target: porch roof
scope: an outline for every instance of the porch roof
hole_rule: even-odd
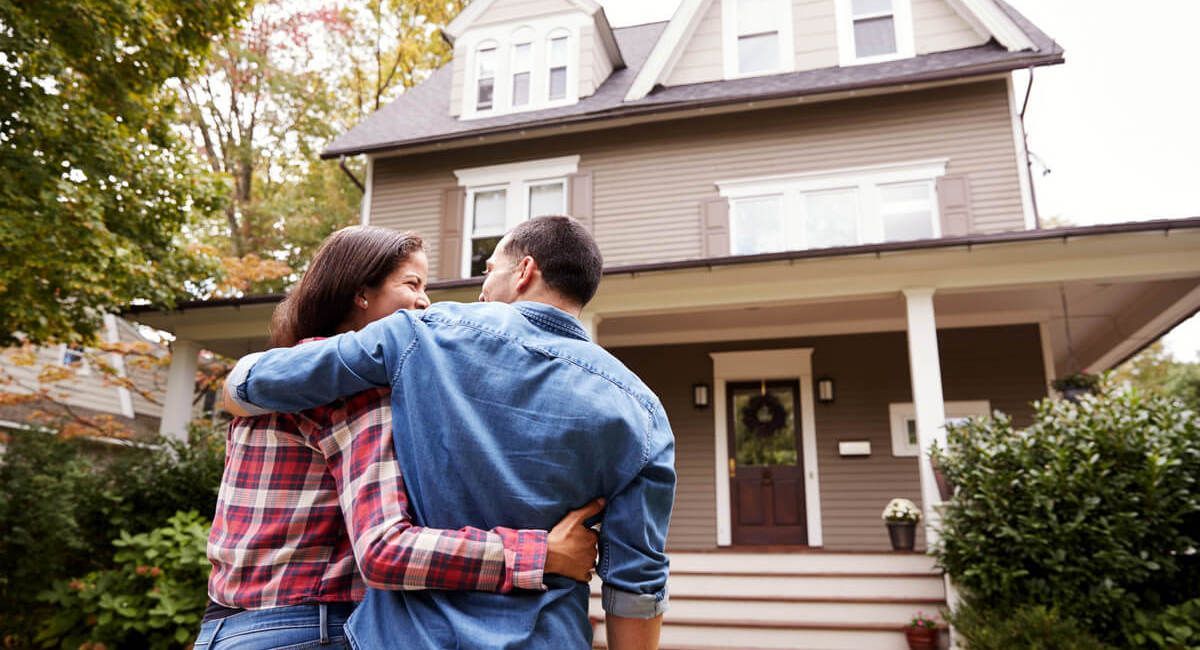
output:
[[[624,344],[645,339],[633,334],[655,317],[667,317],[680,332],[694,315],[767,308],[780,318],[807,319],[806,314],[828,314],[877,301],[872,308],[884,313],[904,288],[925,287],[936,290],[940,308],[948,311],[939,326],[989,325],[986,314],[994,314],[1004,322],[1040,322],[1050,327],[1060,372],[1107,369],[1130,356],[1200,309],[1200,217],[1045,230],[1036,230],[931,240],[609,267],[604,282],[587,311],[599,323],[597,333],[601,344]],[[236,356],[264,348],[271,314],[281,295],[180,303],[172,312],[139,305],[126,311],[128,317],[219,353]],[[431,283],[431,299],[475,301],[481,278]],[[894,330],[896,313],[884,318],[867,319],[860,326]],[[845,325],[827,317],[818,320],[837,331]],[[994,306],[1001,303],[1009,306],[1002,315]],[[672,338],[659,335],[660,344]]]

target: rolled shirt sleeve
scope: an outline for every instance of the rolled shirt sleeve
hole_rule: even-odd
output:
[[[602,606],[607,614],[618,617],[647,619],[656,617],[666,611],[668,602],[667,585],[669,562],[664,548],[675,493],[674,442],[664,415],[659,415],[663,425],[649,437],[649,459],[630,483],[610,499],[606,509],[601,532],[601,560],[599,574],[603,581]]]

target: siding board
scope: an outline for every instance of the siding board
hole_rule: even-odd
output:
[[[574,154],[581,155],[580,166],[594,173],[594,231],[608,265],[656,262],[703,257],[700,205],[716,197],[716,181],[948,157],[947,173],[969,177],[973,233],[988,233],[1025,228],[1005,81],[997,80],[946,88],[624,128],[398,158],[376,159],[371,223],[421,233],[430,242],[431,268],[437,268],[437,219],[440,188],[455,184],[453,169]]]
[[[666,409],[676,436],[678,484],[676,502],[668,543],[674,550],[714,548],[716,540],[713,409],[693,409],[690,400],[690,385],[700,382],[713,383],[710,352],[799,347],[813,347],[813,375],[834,377],[836,384],[836,401],[830,405],[817,404],[815,412],[825,548],[836,550],[884,550],[890,547],[879,514],[892,497],[905,497],[920,502],[916,459],[892,457],[888,403],[911,401],[906,336],[899,332],[798,339],[616,348],[610,351],[632,369],[658,394]],[[989,399],[993,408],[1012,415],[1018,427],[1032,423],[1031,401],[1046,396],[1037,325],[1021,325],[943,330],[938,332],[945,397],[949,401]],[[836,453],[839,440],[870,440],[872,455],[865,458],[842,458]]]

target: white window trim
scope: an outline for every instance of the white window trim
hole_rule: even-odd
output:
[[[738,0],[722,0],[722,48],[724,75],[725,80],[778,74],[795,71],[795,47],[792,2],[788,0],[777,0],[782,14],[779,24],[779,32],[780,60],[776,69],[747,73],[739,72],[737,13]]]
[[[852,0],[835,0],[839,61],[841,66],[862,65],[915,57],[915,46],[911,0],[892,0],[897,49],[895,53],[870,57],[858,57],[854,37]]]
[[[470,58],[471,72],[471,80],[469,96],[465,98],[470,107],[472,113],[481,115],[488,114],[493,114],[497,106],[502,76],[500,72],[502,66],[500,59],[504,57],[503,50],[500,43],[494,39],[486,39],[472,47]],[[478,56],[482,50],[492,50],[494,61],[492,74],[493,90],[492,104],[490,108],[482,109],[478,108],[479,82],[481,78],[479,73]]]
[[[729,226],[731,242],[737,241],[737,220],[733,218],[734,204],[737,200],[781,196],[784,215],[802,214],[805,194],[821,191],[843,189],[857,189],[859,201],[857,205],[859,244],[883,242],[879,186],[889,184],[928,181],[931,186],[932,237],[941,237],[940,213],[934,186],[937,178],[945,175],[948,158],[935,159],[785,175],[717,181],[718,195],[730,201],[731,215]],[[796,226],[793,220],[785,220],[784,229],[786,234],[790,226]],[[803,242],[796,249],[805,250],[808,242]],[[787,241],[797,241],[797,235]]]
[[[471,29],[459,39],[455,49],[457,56],[467,56],[460,119],[470,120],[572,105],[578,102],[581,70],[580,44],[584,27],[591,25],[591,17],[581,12],[574,12]],[[567,90],[565,98],[552,101],[548,99],[549,81],[548,50],[550,36],[561,32],[567,36]],[[476,56],[480,46],[487,43],[495,43],[497,48],[494,95],[492,109],[478,110],[476,105],[478,76]],[[530,103],[516,108],[512,104],[513,46],[518,43],[531,43]]]
[[[506,190],[505,220],[505,231],[524,221],[528,211],[530,186],[561,181],[563,185],[563,213],[566,213],[569,192],[568,177],[578,171],[580,155],[567,156],[515,163],[510,163],[463,169],[454,171],[459,186],[467,189],[463,218],[462,277],[470,277],[474,197],[477,192],[501,189]]]
[[[911,445],[908,440],[907,422],[916,418],[914,403],[889,403],[889,416],[892,446],[892,456],[897,457],[920,457],[919,445]],[[945,412],[947,421],[973,417],[983,417],[991,415],[990,400],[978,400],[974,401],[944,401]]]

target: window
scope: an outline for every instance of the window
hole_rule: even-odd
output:
[[[945,161],[909,164],[764,179],[718,182],[721,194],[730,201],[731,254],[739,255],[933,238],[940,236],[934,180],[945,173]]]
[[[476,110],[482,111],[492,109],[494,104],[496,46],[491,44],[479,47],[476,54],[476,75],[477,81]]]
[[[523,42],[514,44],[512,54],[512,106],[517,107],[522,107],[530,104],[531,75],[532,65],[532,42]]]
[[[843,64],[866,63],[913,56],[912,18],[910,0],[838,0],[839,45]]]
[[[497,165],[456,171],[460,186],[467,188],[465,223],[466,230],[463,272],[471,276],[482,275],[486,267],[486,262],[505,232],[530,217],[566,213],[567,177],[578,171],[578,155],[534,161]]]
[[[83,348],[75,345],[63,345],[60,361],[60,365],[72,367],[82,367],[84,364],[84,352]]]
[[[548,66],[548,97],[549,101],[561,100],[567,98],[568,74],[568,37],[564,35],[552,35],[548,42],[547,62]]]
[[[782,72],[791,70],[794,57],[792,34],[791,0],[723,0],[722,11],[725,70],[727,78]]]
[[[912,403],[891,403],[889,407],[893,456],[900,457],[920,457],[920,450],[917,435],[915,408]],[[986,400],[973,401],[945,402],[944,407],[947,423],[952,423],[974,417],[985,417],[991,414],[990,402]]]

